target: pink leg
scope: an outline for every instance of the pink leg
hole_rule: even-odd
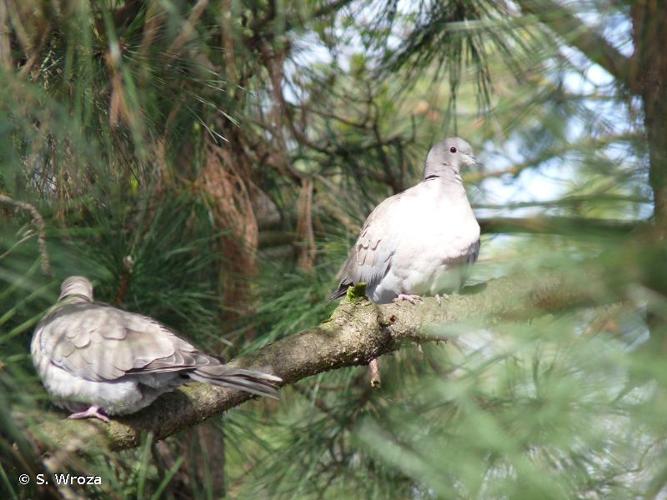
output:
[[[394,302],[407,301],[415,305],[417,301],[421,301],[422,299],[419,295],[415,295],[407,294],[400,293],[393,301]]]
[[[68,416],[69,419],[75,419],[96,418],[106,423],[111,421],[101,408],[97,406],[90,406],[87,410],[79,412],[74,413]]]

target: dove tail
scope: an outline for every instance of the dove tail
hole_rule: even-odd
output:
[[[338,299],[346,295],[348,288],[354,284],[349,281],[343,280],[340,284],[337,289],[330,294],[328,298],[329,301],[333,301]]]
[[[280,377],[261,372],[256,371],[230,367],[222,365],[212,365],[199,368],[188,374],[191,379],[201,382],[208,383],[247,392],[256,395],[270,397],[275,399],[279,398],[278,386],[283,381]]]
[[[328,298],[329,301],[333,301],[338,299],[346,295],[347,291],[347,287],[340,286],[337,290],[336,290],[329,295]]]

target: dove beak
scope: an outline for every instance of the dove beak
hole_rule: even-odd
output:
[[[466,166],[471,167],[477,167],[481,166],[481,164],[477,158],[473,155],[467,155],[468,162],[467,160],[466,165]]]

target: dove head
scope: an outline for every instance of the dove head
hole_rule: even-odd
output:
[[[91,282],[86,278],[82,276],[70,276],[64,280],[61,286],[61,292],[59,298],[61,300],[71,296],[75,296],[80,299],[84,299],[88,301],[93,301],[93,287]]]
[[[461,168],[475,165],[477,161],[473,154],[470,144],[461,138],[455,137],[445,139],[431,148],[426,159],[424,174],[424,179],[435,178],[439,177],[447,179],[452,178],[460,180],[460,174]]]

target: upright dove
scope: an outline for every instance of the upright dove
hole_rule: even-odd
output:
[[[435,295],[455,290],[460,287],[464,279],[466,266],[476,261],[480,247],[480,228],[467,197],[461,174],[461,169],[477,164],[471,146],[462,138],[447,138],[430,149],[426,159],[423,180],[415,186],[386,199],[375,208],[366,220],[342,270],[339,285],[331,297],[336,298],[343,296],[348,288],[362,282],[366,284],[366,296],[375,303],[386,303],[396,300],[414,301],[423,295]]]
[[[86,277],[73,276],[63,280],[59,300],[38,324],[31,341],[31,352],[34,365],[47,391],[56,405],[73,412],[68,418],[97,418],[108,422],[108,416],[130,414],[148,406],[160,396],[191,380],[213,384],[262,396],[277,397],[281,378],[265,373],[226,366],[216,358],[200,351],[168,328],[149,317],[125,311],[106,304],[93,302],[93,286]]]

